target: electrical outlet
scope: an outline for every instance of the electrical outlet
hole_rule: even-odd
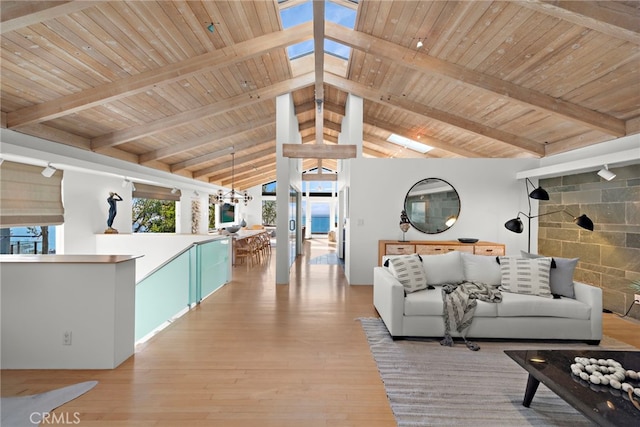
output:
[[[69,347],[72,343],[72,332],[70,331],[65,331],[63,335],[63,345],[69,345]]]
[[[635,304],[640,304],[640,294],[635,294],[634,296],[634,300]]]

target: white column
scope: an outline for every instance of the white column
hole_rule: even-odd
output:
[[[293,101],[290,93],[276,97],[276,203],[277,207],[276,230],[276,284],[288,284],[290,267],[289,258],[290,244],[288,236],[289,232],[289,190],[291,183],[291,160],[283,156],[283,144],[299,142],[298,126]]]
[[[357,146],[357,157],[361,158],[363,154],[362,146],[363,136],[363,98],[349,94],[346,101],[345,108],[345,117],[343,117],[341,138],[339,139],[339,143],[346,144],[353,144]],[[351,260],[352,256],[350,256],[352,228],[354,225],[349,217],[345,222],[344,226],[345,232],[344,242],[345,274],[348,281],[351,281]],[[351,185],[350,180],[350,159],[342,160],[342,173],[345,177],[344,184],[348,189]],[[338,245],[342,246],[343,240],[342,232],[338,237]],[[350,197],[347,189],[346,195]]]
[[[357,156],[358,158],[362,157],[363,133],[363,98],[350,94],[349,94],[346,100],[345,107],[345,114],[342,125],[344,136],[338,143],[351,144],[355,144],[357,147]]]

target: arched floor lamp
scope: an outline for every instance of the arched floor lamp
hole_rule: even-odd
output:
[[[524,228],[520,215],[525,216],[528,220],[528,244],[527,251],[530,252],[531,234],[531,219],[560,212],[564,213],[572,217],[575,224],[582,228],[593,231],[594,225],[591,219],[584,214],[576,217],[565,209],[545,213],[537,215],[531,215],[531,204],[530,199],[543,200],[549,200],[548,192],[541,187],[534,188],[529,194],[529,183],[533,187],[535,187],[531,181],[527,177],[525,183],[527,188],[529,213],[519,212],[516,218],[511,219],[505,223],[505,227],[510,231],[517,233],[522,233]]]

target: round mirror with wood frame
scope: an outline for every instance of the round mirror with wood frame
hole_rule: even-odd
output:
[[[427,178],[418,182],[412,186],[405,197],[404,208],[411,224],[416,229],[427,234],[435,234],[443,232],[450,228],[457,221],[460,211],[460,199],[458,194],[454,187],[446,181],[438,178]]]

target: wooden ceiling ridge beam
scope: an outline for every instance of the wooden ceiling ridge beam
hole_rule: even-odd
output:
[[[273,146],[263,150],[245,155],[241,157],[235,157],[233,160],[234,164],[234,168],[239,166],[241,168],[244,163],[252,162],[266,156],[273,155],[275,156],[275,140],[273,140]],[[198,170],[193,172],[193,177],[198,178],[212,175],[219,171],[226,169],[231,168],[232,164],[232,160],[223,163]]]
[[[529,0],[516,2],[521,6],[563,20],[597,31],[612,37],[640,45],[640,28],[638,24],[640,17],[638,9],[620,2],[608,1],[588,1]]]
[[[241,136],[245,134],[267,126],[274,125],[274,120],[271,116],[255,120],[248,120],[238,125],[226,128],[214,133],[197,138],[189,141],[172,144],[171,146],[154,150],[140,155],[140,163],[144,163],[172,156],[215,142],[219,143],[224,140],[234,136]]]
[[[245,93],[201,107],[148,123],[121,130],[92,139],[91,148],[96,151],[109,147],[115,146],[173,128],[207,118],[223,114],[229,111],[265,101],[272,101],[276,96],[303,88],[313,84],[314,80],[314,73],[310,72],[254,91],[249,95]]]
[[[467,119],[450,114],[424,105],[394,97],[380,97],[381,90],[373,89],[361,84],[353,82],[343,77],[327,73],[325,81],[340,89],[350,92],[369,100],[378,103],[394,108],[399,108],[412,115],[442,122],[448,125],[453,126],[463,131],[475,134],[517,147],[539,157],[544,156],[544,149],[542,145],[518,136],[514,135],[473,122]],[[433,139],[429,141],[428,145],[465,157],[482,157],[479,153],[464,149],[445,142]]]
[[[46,121],[74,113],[129,96],[137,94],[153,88],[158,85],[165,85],[195,75],[229,66],[261,55],[271,51],[304,41],[312,37],[311,24],[306,23],[285,30],[264,35],[176,63],[170,64],[157,69],[148,71],[96,87],[88,89],[56,99],[20,109],[9,113],[7,118],[9,127],[13,128],[36,122]]]
[[[210,162],[222,156],[228,155],[232,153],[256,147],[262,144],[273,141],[273,135],[267,135],[260,139],[254,139],[245,141],[241,143],[226,147],[206,154],[193,157],[183,161],[172,164],[170,168],[173,173],[184,169],[196,167],[204,163]]]
[[[323,144],[323,120],[324,84],[323,80],[324,74],[324,50],[325,4],[325,0],[313,0],[313,24],[314,46],[314,58],[315,62],[314,66],[315,80],[315,99],[316,105],[315,118],[316,124],[315,128],[316,138],[316,144]]]
[[[94,1],[2,1],[2,6],[0,10],[0,34],[2,34],[59,17],[82,11],[87,8],[97,6],[104,1]]]
[[[433,73],[455,80],[461,83],[492,92],[501,97],[507,97],[533,108],[540,109],[546,112],[616,137],[625,136],[625,124],[623,120],[532,90],[522,87],[510,82],[460,66],[370,35],[329,22],[327,22],[325,32],[326,38],[373,55],[385,58],[406,67],[422,73],[426,72]]]

